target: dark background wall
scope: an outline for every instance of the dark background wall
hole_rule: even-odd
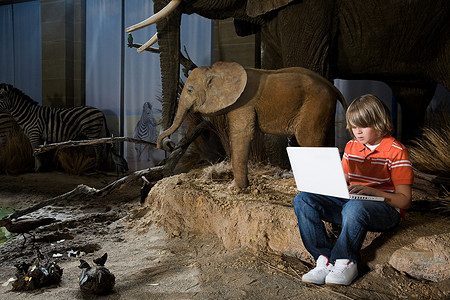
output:
[[[86,55],[85,48],[86,38],[85,34],[86,18],[86,4],[85,0],[41,0],[42,32],[42,104],[50,106],[76,106],[85,104],[85,69]]]
[[[259,35],[252,35],[245,37],[240,37],[235,33],[234,24],[232,19],[227,19],[223,20],[218,20],[214,21],[214,61],[234,61],[239,63],[245,67],[260,67],[260,48],[258,40]]]

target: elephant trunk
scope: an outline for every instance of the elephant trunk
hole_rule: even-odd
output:
[[[181,13],[181,5],[170,13],[170,15],[160,20],[156,25],[158,33],[158,41],[160,52],[160,62],[162,86],[162,108],[161,125],[163,129],[167,129],[171,125],[175,113],[178,91],[178,87],[180,67],[180,59],[179,55],[180,51],[180,35]],[[154,0],[154,11],[157,12],[164,8],[168,2],[164,1],[158,1]]]
[[[180,101],[175,118],[172,125],[170,127],[160,134],[157,140],[157,148],[166,150],[167,151],[171,151],[171,148],[173,148],[172,144],[169,145],[168,142],[163,142],[164,139],[175,132],[181,125],[187,112],[190,108],[193,105],[183,105],[183,101]]]

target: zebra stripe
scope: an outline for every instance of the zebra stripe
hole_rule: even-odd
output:
[[[54,108],[42,106],[19,90],[8,84],[0,84],[0,111],[8,112],[22,129],[30,141],[33,149],[36,148],[44,142],[49,143],[54,143],[83,138],[94,139],[101,137],[101,131],[104,125],[106,130],[106,124],[104,114],[96,108],[87,106],[64,108]],[[99,162],[100,151],[96,146],[97,162]]]
[[[144,140],[149,142],[156,143],[157,137],[158,137],[157,130],[157,122],[153,114],[152,110],[152,106],[150,102],[145,102],[143,106],[141,118],[136,125],[134,132],[134,138],[137,139]],[[152,151],[148,146],[140,144],[135,144],[135,149],[137,153],[137,159],[140,160],[142,154],[145,150]],[[150,152],[149,154],[148,160],[150,160]]]

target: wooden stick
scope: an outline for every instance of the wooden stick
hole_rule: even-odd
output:
[[[49,151],[55,149],[71,147],[75,147],[107,143],[123,142],[123,141],[135,143],[148,145],[153,147],[157,147],[155,143],[150,142],[127,137],[113,137],[109,138],[104,138],[88,140],[71,141],[67,141],[58,143],[45,144],[40,146],[33,151],[35,156],[44,152]]]

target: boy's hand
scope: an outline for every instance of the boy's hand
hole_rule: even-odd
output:
[[[354,184],[348,186],[349,193],[356,194],[373,196],[384,197],[386,203],[393,207],[398,208],[407,209],[410,207],[412,199],[412,193],[410,185],[399,185],[395,186],[395,190],[394,193],[389,193],[370,187],[358,184]]]
[[[354,194],[364,195],[375,196],[379,196],[377,192],[378,192],[378,190],[374,188],[366,186],[359,184],[353,184],[348,186],[349,193]]]

